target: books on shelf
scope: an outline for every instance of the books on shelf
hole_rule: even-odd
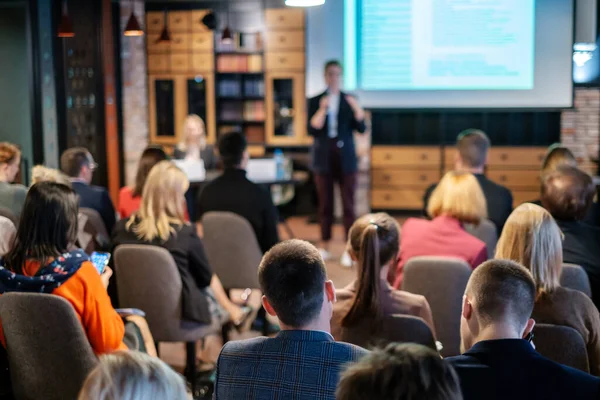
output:
[[[264,102],[260,101],[245,101],[243,108],[243,119],[247,121],[264,121],[266,116],[265,110],[265,106]]]
[[[244,96],[251,97],[260,97],[264,96],[264,92],[265,88],[263,79],[248,79],[244,81]]]
[[[217,72],[262,72],[263,61],[262,60],[262,56],[253,54],[249,55],[245,54],[220,54],[217,58]]]
[[[241,96],[241,84],[239,80],[233,79],[223,79],[218,82],[217,86],[217,90],[218,96],[227,97],[237,97]]]

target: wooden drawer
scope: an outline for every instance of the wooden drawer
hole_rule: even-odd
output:
[[[276,52],[274,53],[266,53],[265,57],[266,59],[266,66],[267,70],[305,70],[305,56],[304,52]]]
[[[203,17],[210,12],[212,11],[209,10],[192,10],[191,13],[191,30],[194,32],[210,32],[210,31],[202,22]]]
[[[171,72],[188,72],[190,69],[190,58],[188,54],[182,53],[184,54],[178,53],[174,53],[170,55],[171,67]]]
[[[288,50],[297,50],[305,48],[305,34],[303,30],[296,30],[292,31],[271,31],[267,32],[266,49],[267,51]]]
[[[540,176],[540,172],[537,170],[491,170],[486,173],[487,177],[494,182],[510,188],[530,188],[535,190],[539,189],[541,183]]]
[[[189,52],[191,45],[191,35],[188,33],[172,33],[171,35],[170,50],[177,52]]]
[[[186,32],[190,31],[191,27],[191,18],[192,14],[188,11],[172,11],[168,13],[168,27],[171,32]]]
[[[156,43],[161,34],[155,33],[148,33],[146,40],[148,53],[165,53],[169,51],[170,46],[169,42],[162,42]]]
[[[531,169],[540,169],[547,150],[545,147],[494,147],[490,149],[488,156],[488,167],[491,169],[498,166],[507,167],[528,167]]]
[[[169,71],[169,56],[166,54],[148,54],[148,73],[161,73]]]
[[[198,53],[196,54],[192,54],[192,68],[196,71],[214,71],[214,59],[212,53]]]
[[[372,186],[375,188],[389,188],[390,186],[399,187],[419,187],[424,189],[438,182],[440,178],[439,170],[429,169],[411,170],[401,169],[397,170],[385,169],[387,170],[372,169]]]
[[[262,72],[263,68],[263,58],[259,55],[249,55],[247,59],[247,71],[250,72]]]
[[[423,207],[423,200],[424,190],[414,189],[401,189],[395,190],[373,189],[371,196],[371,208],[378,209],[394,209],[421,210]]]
[[[540,190],[516,190],[512,191],[513,199],[513,207],[517,207],[519,205],[523,203],[532,201],[536,200],[540,198]]]
[[[265,14],[265,24],[268,29],[280,29],[284,30],[289,29],[295,29],[304,28],[305,22],[304,10],[300,9],[286,8],[279,8],[275,9],[266,9]]]
[[[160,33],[164,26],[164,16],[163,12],[146,12],[146,31],[149,33]]]
[[[212,32],[196,32],[192,34],[191,41],[191,47],[193,51],[208,52],[213,52],[213,47],[214,41]]]
[[[396,146],[374,146],[371,151],[371,162],[373,168],[379,167],[398,166],[418,166],[416,167],[427,166],[429,169],[434,168],[439,169],[441,160],[440,148],[436,147],[416,146],[412,147]]]

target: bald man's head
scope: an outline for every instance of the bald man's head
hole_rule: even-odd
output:
[[[569,220],[582,220],[587,213],[592,202],[594,194],[594,186],[591,177],[583,171],[575,167],[566,165],[561,165],[555,170],[547,174],[542,178],[541,199],[542,204],[552,215],[555,219],[568,221]]]

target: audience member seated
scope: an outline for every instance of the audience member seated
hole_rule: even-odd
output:
[[[223,321],[227,319],[224,310],[228,312],[232,322],[238,327],[246,320],[251,310],[247,307],[240,307],[230,301],[217,276],[213,274],[205,254],[202,243],[193,226],[186,222],[184,216],[185,202],[184,195],[190,184],[183,172],[170,161],[161,161],[153,167],[148,176],[142,194],[141,206],[129,219],[118,222],[113,233],[112,242],[113,249],[122,244],[143,244],[161,246],[170,252],[178,268],[183,284],[182,319],[207,324],[211,323],[214,318]]]
[[[260,398],[265,399],[295,399],[299,400],[334,399],[336,386],[344,364],[357,360],[368,351],[350,344],[335,341],[329,332],[335,294],[333,283],[327,279],[325,264],[318,250],[310,243],[298,240],[291,240],[276,245],[264,256],[259,268],[259,281],[263,294],[263,305],[269,314],[279,318],[282,330],[275,338],[262,337],[226,343],[222,349],[217,364],[215,400]]]
[[[378,349],[373,351],[358,362],[349,366],[342,374],[336,393],[336,400],[371,400],[375,399],[398,400],[462,400],[459,380],[454,369],[440,358],[439,354],[428,348],[417,344],[390,344],[384,349]]]
[[[79,147],[66,150],[61,156],[60,162],[62,171],[70,178],[74,190],[79,195],[80,207],[95,209],[100,215],[104,223],[108,233],[112,232],[116,218],[114,206],[107,190],[101,187],[91,185],[93,173],[97,166],[92,156],[87,149]]]
[[[152,357],[142,353],[130,351],[131,352],[117,352],[102,356],[99,363],[87,378],[77,400],[132,400],[136,399],[145,400],[190,400],[192,395],[188,395],[184,379],[158,358]]]
[[[600,372],[600,316],[591,299],[581,292],[560,286],[560,277],[563,263],[562,236],[559,228],[550,214],[540,206],[525,203],[515,209],[507,221],[496,250],[495,258],[512,260],[521,264],[530,270],[536,285],[536,297],[532,317],[539,323],[569,326],[578,331],[586,344],[591,374],[598,376]]]
[[[484,174],[488,156],[488,152],[491,144],[489,139],[483,131],[476,129],[468,129],[458,134],[456,145],[457,151],[455,157],[455,171],[471,172],[476,178],[484,194],[487,204],[487,218],[493,222],[497,229],[499,236],[505,222],[512,210],[513,197],[510,190],[488,179]],[[437,185],[433,185],[426,190],[424,197],[424,202],[425,214],[428,215],[427,210],[430,198]]]
[[[392,288],[387,279],[389,272],[390,266],[394,267],[399,250],[400,238],[400,229],[395,219],[384,213],[368,214],[358,219],[352,226],[349,232],[348,251],[353,260],[358,261],[358,278],[351,283],[345,288],[336,292],[337,301],[334,305],[334,311],[331,325],[333,337],[337,340],[341,340],[343,329],[347,327],[370,326],[375,331],[382,317],[397,314],[406,314],[422,318],[434,332],[434,327],[431,309],[425,297]]]
[[[173,155],[175,159],[184,159],[196,161],[202,160],[206,170],[211,170],[216,169],[218,160],[212,145],[207,144],[205,123],[198,115],[192,114],[186,117],[183,128],[183,140],[175,147]]]
[[[597,308],[600,308],[600,228],[585,224],[582,220],[588,213],[594,194],[595,187],[590,176],[575,167],[562,166],[544,176],[542,183],[541,200],[543,205],[555,219],[564,236],[562,244],[564,262],[579,265],[585,269],[590,280],[592,291],[592,298]]]
[[[600,380],[581,371],[561,365],[543,357],[534,350],[530,335],[536,322],[530,318],[538,291],[534,279],[527,269],[510,260],[490,260],[478,267],[470,277],[463,299],[461,323],[461,332],[463,355],[444,359],[453,365],[460,379],[464,400],[496,400],[567,399],[590,400],[600,398]]]
[[[222,175],[206,185],[199,195],[195,214],[199,223],[205,213],[213,211],[226,211],[235,213],[248,220],[254,231],[263,254],[279,241],[278,230],[278,216],[269,191],[247,179],[245,169],[249,159],[246,140],[242,133],[232,132],[221,136],[218,143],[219,153],[225,169]]]
[[[544,176],[554,171],[561,166],[566,166],[577,167],[577,160],[571,151],[567,148],[559,143],[555,143],[549,147],[545,158],[542,164],[541,173],[542,181]],[[584,217],[583,222],[600,228],[600,206],[597,202],[592,202],[589,209]],[[542,205],[541,200],[532,201],[533,204]]]
[[[9,252],[12,247],[14,239],[16,235],[16,228],[13,222],[9,219],[3,216],[0,216],[0,257],[2,257]]]
[[[72,187],[71,182],[67,176],[60,171],[56,169],[46,167],[42,165],[37,165],[32,168],[31,177],[31,185],[41,182],[53,182],[65,185],[65,186]]]
[[[15,217],[19,217],[24,203],[27,192],[27,188],[22,185],[13,183],[19,171],[21,158],[21,153],[17,146],[7,142],[0,142],[0,206],[8,209],[13,213]]]
[[[139,161],[134,185],[121,188],[118,200],[118,212],[121,219],[128,219],[133,213],[139,209],[141,201],[142,192],[148,175],[153,166],[160,162],[168,159],[167,155],[161,147],[151,146],[144,150]]]
[[[112,307],[106,290],[112,271],[107,267],[101,276],[82,250],[68,250],[76,240],[78,220],[78,197],[74,191],[66,186],[51,182],[42,182],[32,186],[27,195],[13,247],[0,262],[0,294],[12,291],[50,293],[64,298],[72,304],[81,321],[92,348],[96,354],[108,353],[120,349],[128,349],[123,342],[125,330],[123,320]]]
[[[462,225],[468,223],[478,224],[483,219],[487,217],[486,206],[486,200],[477,180],[471,173],[456,171],[447,172],[431,195],[427,209],[428,214],[432,219],[431,221],[414,218],[408,218],[402,228],[402,239],[400,245],[400,250],[394,278],[391,282],[395,288],[400,288],[402,283],[404,266],[410,258],[418,256],[443,256],[459,258],[468,262],[473,269],[487,259],[487,250],[484,242],[468,233]]]

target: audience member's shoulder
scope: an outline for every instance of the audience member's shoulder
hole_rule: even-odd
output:
[[[108,194],[108,190],[106,188],[99,186],[94,185],[90,185],[89,188],[95,192],[101,195]]]
[[[227,342],[222,348],[220,353],[222,356],[233,355],[241,353],[246,353],[259,352],[264,346],[267,342],[273,340],[272,338],[264,337],[263,336],[254,338],[242,340],[232,341]]]
[[[499,195],[500,193],[505,194],[512,195],[510,190],[506,187],[498,183],[491,180],[486,177],[486,180],[488,184],[488,190],[491,190],[489,189],[496,191]]]
[[[328,345],[332,346],[336,351],[335,356],[342,359],[347,359],[350,361],[354,361],[359,359],[369,353],[369,351],[363,348],[356,345],[344,342],[338,341],[328,342]]]
[[[428,226],[431,222],[432,221],[422,218],[408,218],[402,225],[402,230],[409,228],[424,227]]]

